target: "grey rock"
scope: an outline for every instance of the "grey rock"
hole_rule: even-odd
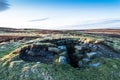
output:
[[[58,49],[63,50],[67,50],[66,46],[58,46]]]
[[[83,46],[82,46],[77,45],[73,47],[77,50],[82,50],[83,48]]]
[[[40,64],[42,62],[37,62],[35,63]]]
[[[59,61],[59,64],[67,64],[67,58],[64,56],[60,56],[59,59],[58,63]]]
[[[89,52],[91,53],[86,53],[86,56],[89,58],[94,58],[97,54],[97,52]]]
[[[93,46],[93,44],[89,44],[89,47],[92,48]]]
[[[58,55],[62,56],[66,56],[67,55],[67,51],[63,51],[65,52],[62,52]]]
[[[81,60],[85,63],[89,63],[90,61],[90,59],[88,58],[84,58]]]
[[[55,47],[48,47],[48,51],[55,52],[56,53],[60,53],[60,49],[59,49]]]
[[[78,66],[81,67],[83,66],[83,62],[81,61],[82,60],[78,61]]]
[[[98,47],[95,45],[93,45],[91,51],[97,51]]]

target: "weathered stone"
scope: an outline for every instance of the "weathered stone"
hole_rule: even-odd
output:
[[[81,51],[85,51],[89,50],[89,44],[84,44],[80,45],[76,45],[73,47],[77,50]]]
[[[37,62],[35,63],[40,64],[42,62]]]
[[[58,46],[58,49],[63,50],[67,50],[66,46]]]
[[[92,48],[93,46],[93,44],[89,44],[89,47]]]
[[[85,63],[86,64],[90,62],[90,59],[88,58],[84,58],[82,59],[83,63]]]
[[[83,66],[83,62],[81,61],[82,60],[78,61],[78,66],[81,67]]]
[[[48,47],[48,51],[55,52],[56,53],[60,53],[60,49],[59,49],[55,47]]]
[[[98,47],[95,45],[93,45],[91,49],[91,51],[94,51],[92,52],[97,51]]]
[[[86,49],[90,48],[89,47],[89,44],[88,43],[84,43],[82,46]]]
[[[103,55],[102,52],[98,51],[97,50],[97,55],[94,56],[97,58],[98,58],[102,56]]]
[[[42,44],[38,45],[32,45],[27,48],[25,48],[20,52],[23,53],[21,56],[23,56],[22,59],[25,60],[27,59],[28,60],[37,62],[39,65],[39,62],[44,63],[49,63],[56,62],[60,64],[64,64],[69,63],[71,66],[76,67],[92,66],[97,66],[95,65],[97,64],[92,64],[92,62],[94,63],[94,60],[92,60],[93,58],[100,57],[100,54],[98,52],[98,46],[97,48],[96,44],[92,43],[87,43],[76,41],[71,40],[73,39],[56,39],[54,40],[49,40],[45,41],[53,44],[55,45],[53,46],[49,45],[51,46],[45,45],[43,46]],[[24,55],[24,53],[25,53],[27,54]],[[55,57],[56,55],[57,57],[57,58]],[[44,40],[43,42],[45,43]]]
[[[59,58],[59,62],[58,60],[59,64],[66,64],[67,62],[67,60],[65,56],[60,56]]]
[[[97,56],[97,52],[89,52],[91,53],[86,53],[86,56],[89,58],[94,58],[95,56],[96,54]]]
[[[63,51],[65,52],[62,52],[58,55],[62,56],[66,56],[67,55],[67,51]]]
[[[77,45],[73,47],[77,50],[82,50],[83,48],[83,46],[82,46]]]

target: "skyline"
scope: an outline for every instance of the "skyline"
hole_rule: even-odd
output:
[[[86,25],[88,24],[85,28],[97,28],[97,26],[91,27],[93,26],[89,26],[89,24],[102,22],[106,21],[115,20],[113,21],[118,20],[117,25],[118,26],[111,24],[116,27],[120,27],[120,26],[119,22],[120,17],[120,1],[118,0],[8,0],[8,2],[5,1],[5,5],[1,3],[2,0],[0,0],[0,23],[0,27],[4,27],[21,28],[30,28],[49,29],[66,29],[64,28],[71,29],[75,27],[71,27],[77,25],[76,30],[77,28],[79,29],[84,27],[80,25]],[[103,28],[105,27],[104,25]],[[9,7],[8,5],[9,3]]]

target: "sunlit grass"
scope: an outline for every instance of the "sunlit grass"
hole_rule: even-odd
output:
[[[15,49],[21,46],[22,46],[23,43],[17,42],[9,42],[5,44],[0,44],[0,58],[9,53]]]

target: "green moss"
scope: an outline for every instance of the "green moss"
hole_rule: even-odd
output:
[[[4,44],[0,44],[0,58],[11,52],[15,49],[23,45],[23,43],[17,42],[11,42]]]

